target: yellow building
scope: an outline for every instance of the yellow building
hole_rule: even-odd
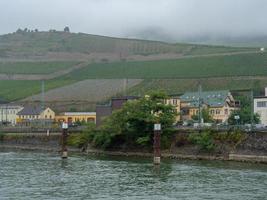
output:
[[[226,91],[222,90],[224,91],[211,91],[201,92],[200,99],[198,92],[188,92],[181,96],[181,105],[182,119],[185,120],[191,120],[193,116],[198,115],[200,107],[202,108],[200,109],[208,109],[210,116],[217,122],[227,122],[227,121],[230,116],[232,111],[238,109],[237,104],[230,92],[226,90]]]
[[[55,118],[56,122],[74,122],[91,122],[96,123],[96,112],[66,112],[56,116]]]
[[[165,104],[171,105],[175,107],[176,113],[177,111],[176,122],[177,122],[181,120],[180,113],[180,107],[181,109],[180,104],[180,98],[178,97],[170,97],[170,98],[165,100]]]
[[[21,111],[17,113],[17,120],[16,118],[17,123],[28,125],[32,122],[43,121],[54,121],[55,117],[55,112],[51,109],[48,107],[43,109],[41,106],[25,106]]]

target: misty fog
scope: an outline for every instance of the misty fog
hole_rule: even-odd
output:
[[[223,37],[244,37],[263,36],[267,35],[267,0],[0,0],[0,34],[12,32],[19,28],[26,28],[44,30],[54,29],[61,30],[66,26],[69,26],[72,32],[80,32],[103,35],[123,37],[160,38],[164,40],[175,41],[208,37],[212,38]]]

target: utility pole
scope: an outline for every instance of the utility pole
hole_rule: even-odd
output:
[[[41,85],[41,108],[43,112],[45,108],[44,102],[44,97],[45,99],[44,95],[45,89],[45,84],[44,80],[42,80]],[[45,122],[46,124],[45,119],[41,119],[41,123],[42,127],[45,127]]]
[[[8,109],[8,105],[6,103],[6,121],[5,122],[7,126],[8,122],[7,124],[8,119],[7,113]]]
[[[252,88],[250,93],[251,99],[251,133],[253,131],[254,119],[254,97],[253,90]]]
[[[44,98],[45,88],[45,84],[44,80],[42,80],[41,85],[41,107],[43,111],[45,107],[44,103],[45,99],[44,101],[45,96]]]
[[[198,97],[199,95],[198,102],[198,112],[199,126],[202,122],[202,97],[201,99],[202,92],[202,88],[201,84],[199,84],[198,91]]]
[[[123,81],[123,92],[124,96],[127,96],[128,80],[128,78],[124,78]]]
[[[161,154],[160,144],[161,136],[161,124],[154,124],[154,142],[153,146],[154,150],[154,163],[155,165],[159,165],[160,164]]]

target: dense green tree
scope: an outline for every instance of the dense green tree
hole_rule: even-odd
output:
[[[228,123],[232,125],[235,125],[236,123],[241,124],[250,124],[251,122],[251,114],[252,110],[251,105],[251,101],[250,97],[244,96],[239,96],[235,98],[240,101],[240,105],[241,105],[240,109],[233,112],[231,114],[228,120]],[[260,122],[260,116],[257,114],[253,114],[253,123],[257,123],[256,124]],[[237,121],[234,117],[238,115],[241,118]]]
[[[162,127],[162,140],[167,140],[167,137],[171,136],[173,124],[175,120],[176,113],[173,106],[164,104],[164,99],[168,98],[165,93],[159,92],[155,92],[137,100],[128,101],[128,102],[124,104],[123,108],[114,112],[110,117],[108,117],[93,138],[93,145],[105,148],[110,147],[114,147],[120,145],[133,146],[137,145],[148,146],[152,146],[153,126],[156,123],[160,123]]]

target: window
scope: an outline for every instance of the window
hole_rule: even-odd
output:
[[[173,105],[177,105],[177,99],[173,99]]]
[[[216,109],[216,114],[220,114],[220,110],[218,109]]]
[[[225,109],[225,115],[228,115],[228,109]]]
[[[257,107],[266,107],[267,102],[265,101],[260,101],[262,102],[257,102]]]
[[[210,111],[211,116],[212,115],[214,114],[214,110],[212,108]]]

